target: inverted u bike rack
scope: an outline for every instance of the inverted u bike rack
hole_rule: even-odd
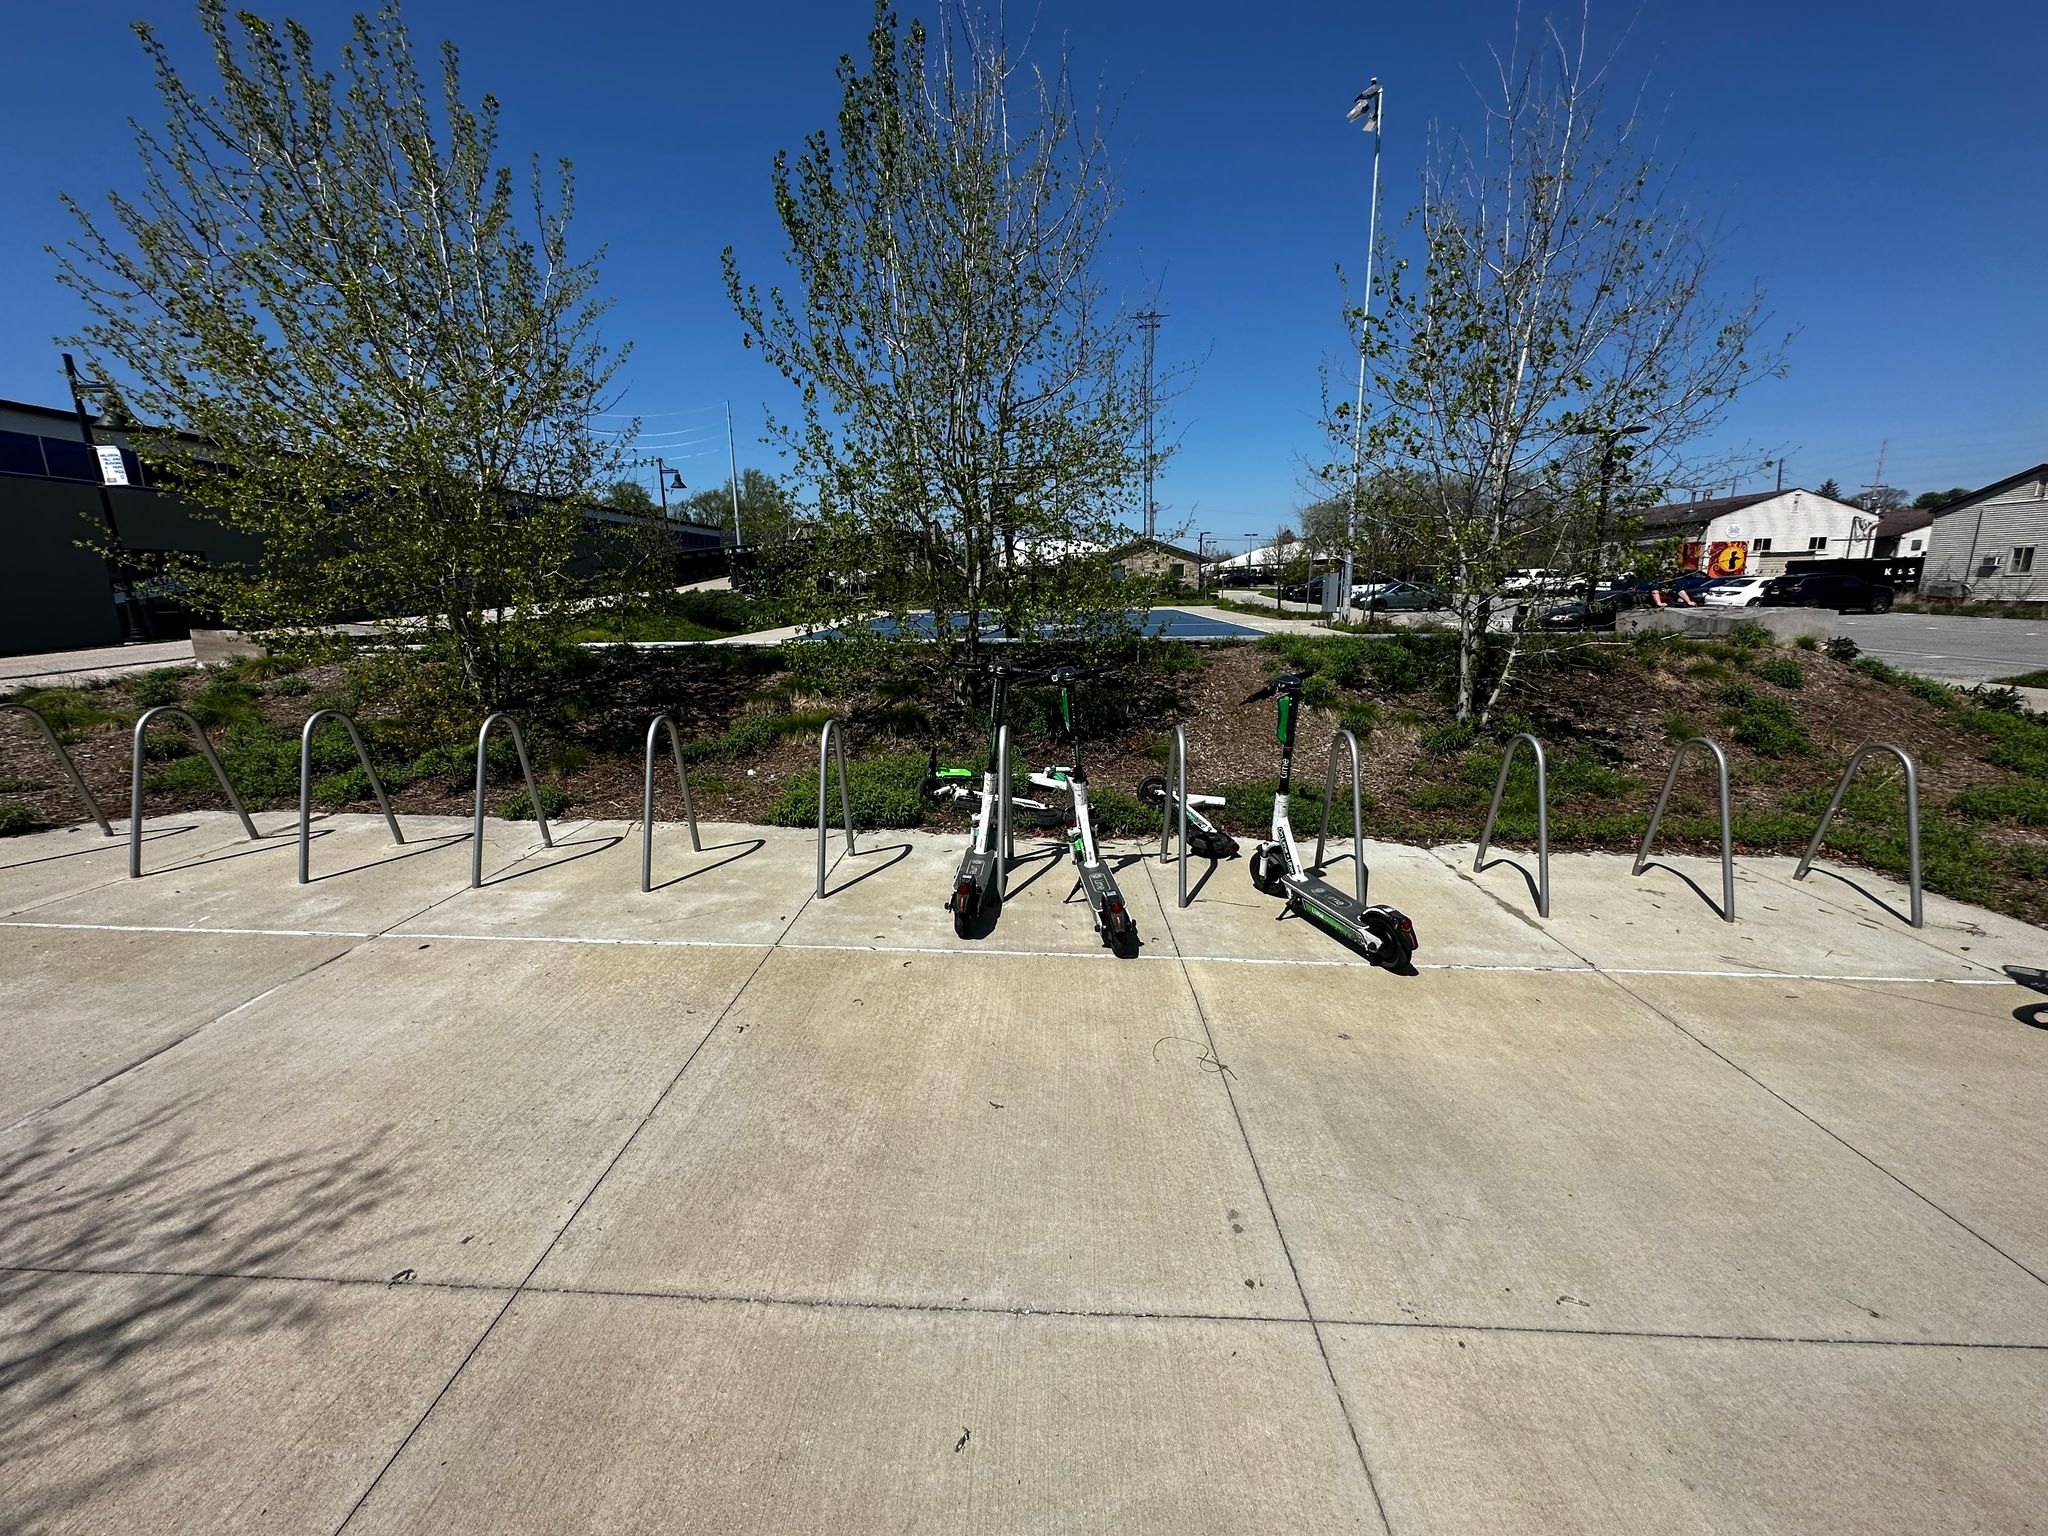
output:
[[[661,728],[666,727],[681,791],[693,851],[702,852],[702,847],[694,804],[681,754],[679,730],[672,716],[664,712],[654,716],[648,727],[645,745],[645,769],[643,793],[643,846],[641,866],[641,889],[644,894],[652,890],[651,872],[653,843],[654,777],[657,745]]]
[[[139,717],[133,729],[129,837],[129,878],[141,878],[141,833],[143,817],[142,748],[145,732],[152,721],[163,715],[175,715],[190,727],[201,752],[251,841],[261,838],[223,769],[202,727],[188,711],[176,705],[151,707]]]
[[[1331,821],[1336,765],[1340,746],[1348,750],[1350,768],[1356,898],[1361,908],[1367,904],[1368,873],[1363,855],[1362,828],[1362,804],[1359,749],[1355,736],[1349,729],[1338,731],[1332,738],[1326,762],[1322,820],[1311,870],[1319,873],[1324,865],[1326,841]]]
[[[1547,919],[1550,914],[1550,893],[1547,818],[1547,768],[1542,744],[1530,733],[1518,733],[1510,739],[1503,757],[1487,820],[1475,856],[1473,867],[1475,874],[1486,868],[1485,860],[1516,750],[1523,742],[1528,745],[1534,756],[1537,784],[1538,914]]]
[[[823,900],[826,894],[826,850],[828,815],[828,762],[837,761],[839,794],[847,851],[850,856],[857,851],[846,776],[842,739],[843,729],[840,721],[835,718],[825,722],[820,738],[817,847],[816,852],[816,896]]]
[[[13,702],[0,702],[0,712],[14,711],[26,715],[33,720],[58,759],[66,775],[104,836],[111,838],[114,833],[102,810],[84,782],[73,761],[45,717],[31,706]]]
[[[997,754],[998,763],[997,816],[997,846],[1000,851],[997,879],[997,895],[999,900],[1006,900],[1008,876],[1015,859],[1010,727],[1005,723],[998,727]]]
[[[403,845],[405,840],[356,724],[347,714],[337,709],[320,709],[310,716],[302,727],[299,783],[298,884],[309,883],[310,818],[311,806],[311,769],[310,746],[313,732],[322,721],[331,718],[343,725],[366,775],[395,843]]]
[[[545,847],[553,848],[552,836],[531,767],[526,745],[516,720],[508,712],[491,713],[482,724],[477,738],[472,847],[471,888],[482,886],[486,766],[486,746],[491,732],[501,721],[510,732],[526,786],[528,798]]]
[[[1175,805],[1179,811],[1177,832],[1179,843],[1178,859],[1178,906],[1185,909],[1190,903],[1188,888],[1187,788],[1186,756],[1187,746],[1184,728],[1177,724],[1172,730],[1166,767],[1171,800],[1163,799],[1159,855],[1162,861],[1169,857],[1169,832]]]
[[[1732,847],[1728,765],[1724,750],[1712,740],[1694,736],[1681,742],[1674,752],[1670,768],[1633,866],[1632,875],[1640,876],[1646,868],[1659,824],[1676,782],[1688,749],[1699,747],[1711,753],[1716,765],[1722,866],[1722,901],[1719,915],[1727,922],[1735,922],[1735,889]]]
[[[1900,745],[1889,742],[1876,742],[1865,745],[1852,756],[1809,844],[1794,873],[1795,881],[1806,877],[1819,850],[1829,823],[1839,807],[1858,767],[1866,757],[1879,752],[1889,752],[1898,758],[1904,773],[1908,841],[1910,925],[1918,929],[1924,926],[1917,769],[1911,757]]]

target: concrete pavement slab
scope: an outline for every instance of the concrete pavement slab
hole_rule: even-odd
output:
[[[236,1007],[346,951],[352,940],[331,938],[119,933],[72,929],[0,927],[0,1054],[7,1066],[0,1074],[0,1127],[45,1108],[165,1049]]]
[[[1896,943],[1918,944],[1994,969],[2007,964],[2048,965],[2048,930],[1931,892],[1923,892],[1923,928],[1911,928],[1909,891],[1905,882],[1866,868],[1818,860],[1804,881],[1792,879],[1798,860],[1790,857],[1761,857],[1745,861],[1762,877],[1845,913],[1862,925],[1888,935]]]
[[[1314,972],[1193,962],[1189,965],[1312,1310],[1318,1318],[1747,1335],[1986,1342],[2048,1342],[2048,1288],[1604,978],[1582,973],[1425,972],[1377,990],[1368,1006],[1336,1011]],[[1747,980],[1739,1006],[1796,1028],[1798,1004],[1779,1014]]]
[[[1916,985],[1875,987],[1858,984],[1630,977],[1623,983],[1742,1069],[2039,1275],[2048,1276],[2048,1050],[2042,994],[2015,986]]]
[[[1091,910],[1078,888],[1073,860],[1057,839],[1018,835],[1019,862],[1009,873],[1009,896],[982,937],[958,938],[946,902],[967,843],[967,836],[883,831],[861,835],[858,854],[839,858],[829,873],[826,900],[809,902],[792,927],[786,942],[793,944],[863,945],[1089,955],[1113,959],[1095,931]],[[1144,844],[1119,839],[1103,842],[1101,853],[1114,871],[1139,935],[1141,955],[1171,955],[1171,944],[1141,867]],[[843,839],[835,839],[830,851],[843,856]]]
[[[1847,977],[1933,978],[1993,975],[1987,965],[1902,936],[1894,927],[1768,877],[1744,859],[1736,860],[1736,923],[1724,923],[1717,914],[1721,888],[1719,861],[1688,856],[1655,857],[1641,876],[1631,876],[1632,860],[1626,855],[1558,853],[1551,857],[1551,916],[1538,920],[1546,933],[1602,968],[1740,972]],[[1506,853],[1529,874],[1489,857],[1487,870],[1472,873],[1473,846],[1451,845],[1432,850],[1448,869],[1532,917],[1534,853]]]
[[[542,872],[462,890],[398,931],[628,940],[673,940],[756,945],[774,944],[815,886],[815,835],[790,829],[707,823],[699,825],[703,850],[692,850],[685,824],[656,822],[652,892],[640,892],[641,826],[638,822],[592,822],[578,829],[573,842],[589,851],[581,857],[551,861]]]
[[[538,1283],[652,1292],[1001,1308],[1303,1316],[1299,1298],[1180,968],[992,955],[879,955],[779,950],[759,972],[696,1062],[543,1264]]]
[[[1325,1328],[1326,1344],[1357,1419],[1393,1531],[1464,1536],[1639,1536],[1646,1532],[1798,1532],[1818,1536],[1883,1536],[2040,1531],[2048,1505],[2048,1354],[2032,1351]]]
[[[208,857],[146,870],[144,878],[105,885],[39,907],[31,914],[39,920],[189,928],[375,933],[469,888],[471,823],[464,817],[412,817],[402,823],[408,842],[394,845],[381,817],[354,815],[316,824],[309,852],[312,879],[302,886],[296,879],[296,817],[285,832],[258,845],[238,844]],[[556,850],[544,849],[534,825],[486,819],[486,881],[545,870],[574,858],[587,846],[577,825],[556,830]]]
[[[1423,850],[1399,845],[1367,843],[1368,902],[1391,904],[1412,918],[1420,941],[1419,965],[1501,965],[1582,969],[1586,963],[1548,935],[1534,920],[1462,880]],[[1189,861],[1190,906],[1178,907],[1178,868],[1173,862],[1148,861],[1150,879],[1180,952],[1190,957],[1367,964],[1366,959],[1306,919],[1287,915],[1280,900],[1257,892],[1251,885],[1246,857],[1219,864],[1206,880],[1207,860]],[[1348,843],[1328,867],[1326,878],[1347,894],[1356,890]],[[1302,847],[1303,858],[1313,855],[1313,841]]]
[[[249,1281],[189,1276],[63,1276],[0,1273],[0,1525],[15,1533],[112,1532],[188,1533],[332,1531],[465,1356],[503,1302],[503,1293]]]
[[[366,943],[87,1095],[0,1134],[0,1264],[118,1267],[503,1284],[523,1279],[758,963],[759,952],[384,939]]]
[[[116,835],[109,839],[90,823],[0,840],[0,916],[26,912],[49,902],[118,882],[127,878],[127,821],[111,822]],[[235,818],[228,814],[195,813],[145,824],[143,837],[145,869],[157,863],[177,865],[219,854],[234,854],[263,844],[250,845]]]
[[[1305,1324],[1033,1318],[524,1294],[348,1526],[352,1536],[400,1533],[654,1531],[742,1536],[799,1533],[1119,1532],[1119,1536],[1376,1533],[1384,1529],[1313,1335]]]

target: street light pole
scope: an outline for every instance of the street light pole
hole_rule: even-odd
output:
[[[112,583],[126,594],[127,601],[119,605],[125,633],[124,640],[154,639],[152,624],[143,608],[144,599],[125,555],[112,498],[99,462],[91,414],[85,405],[84,392],[88,389],[104,389],[105,385],[81,378],[71,353],[63,353],[62,359],[81,437],[91,459],[100,506],[117,563],[112,575]]]
[[[724,403],[727,429],[734,540],[736,549],[742,543],[740,513],[740,493],[732,419],[729,399]]]
[[[1368,362],[1368,335],[1372,305],[1383,110],[1383,89],[1375,76],[1359,95],[1347,115],[1347,121],[1359,121],[1373,136],[1364,294],[1359,336],[1359,370],[1354,414],[1353,469],[1345,550],[1342,616],[1344,623],[1352,622],[1352,591],[1354,576],[1354,551],[1362,487],[1363,422]]]

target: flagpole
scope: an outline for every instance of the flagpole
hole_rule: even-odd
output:
[[[1343,622],[1351,622],[1353,605],[1354,553],[1362,488],[1363,423],[1368,365],[1368,332],[1372,308],[1377,212],[1380,178],[1380,156],[1384,111],[1384,91],[1375,77],[1368,89],[1372,96],[1372,130],[1374,135],[1370,188],[1367,255],[1363,306],[1359,338],[1359,367],[1354,417],[1353,470],[1344,567]]]

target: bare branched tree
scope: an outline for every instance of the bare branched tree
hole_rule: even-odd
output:
[[[1475,136],[1433,127],[1417,213],[1425,253],[1419,275],[1402,262],[1385,266],[1384,310],[1363,340],[1374,367],[1379,405],[1368,408],[1367,438],[1380,482],[1396,491],[1365,511],[1403,523],[1382,533],[1396,542],[1435,549],[1459,632],[1458,719],[1485,721],[1515,665],[1526,635],[1514,627],[1489,646],[1521,568],[1536,566],[1592,577],[1628,530],[1628,511],[1652,502],[1743,387],[1779,367],[1778,352],[1758,345],[1764,309],[1760,290],[1725,301],[1714,289],[1710,233],[1654,159],[1647,126],[1637,110],[1606,124],[1606,66],[1589,60],[1585,17],[1573,38],[1549,26],[1531,48],[1517,34],[1480,96],[1485,120]],[[1332,439],[1348,449],[1353,425],[1348,403],[1325,411]],[[1348,480],[1348,464],[1327,472],[1334,486]]]

